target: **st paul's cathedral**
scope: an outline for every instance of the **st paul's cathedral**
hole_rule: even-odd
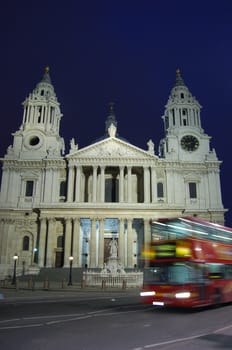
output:
[[[118,257],[125,268],[141,268],[143,263],[141,257],[142,248],[151,240],[151,220],[168,217],[194,216],[218,223],[223,224],[225,210],[222,203],[220,177],[220,164],[215,151],[210,145],[210,138],[201,126],[201,106],[185,84],[178,69],[176,73],[176,80],[169,96],[163,115],[164,134],[156,151],[152,139],[147,142],[147,149],[141,149],[120,137],[117,130],[117,121],[112,105],[102,129],[104,136],[86,147],[80,149],[73,138],[69,142],[69,149],[65,153],[65,143],[60,133],[60,121],[65,122],[47,67],[42,79],[28,95],[23,103],[23,114],[20,128],[13,133],[13,139],[2,159],[2,176],[0,198],[0,278],[12,274],[12,258],[17,253],[18,259],[18,268],[27,271],[35,265],[39,268],[61,268],[69,267],[69,257],[73,256],[73,268],[102,268],[109,255],[109,244],[112,239],[117,242]]]

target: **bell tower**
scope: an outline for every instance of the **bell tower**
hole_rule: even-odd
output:
[[[217,158],[214,150],[210,151],[210,137],[205,133],[201,126],[201,106],[195,97],[191,93],[183,80],[179,69],[176,70],[176,79],[175,84],[171,91],[168,101],[165,107],[165,111],[163,116],[165,137],[160,144],[160,153],[161,157],[172,160],[191,161],[204,161],[209,157],[216,160]]]
[[[41,81],[37,84],[35,88],[28,96],[23,103],[23,120],[19,130],[13,134],[14,139],[13,146],[8,147],[6,158],[22,159],[32,159],[37,160],[45,158],[59,158],[64,152],[64,143],[63,138],[60,137],[59,132],[62,114],[60,110],[60,105],[57,99],[49,74],[49,69],[47,66]]]

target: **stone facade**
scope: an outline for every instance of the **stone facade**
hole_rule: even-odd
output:
[[[151,236],[150,221],[160,217],[177,217],[185,215],[192,215],[223,224],[225,211],[222,204],[220,182],[220,162],[217,158],[215,150],[210,148],[210,138],[201,127],[200,104],[191,94],[177,70],[175,84],[170,94],[163,117],[164,125],[164,137],[161,141],[156,154],[153,142],[149,140],[147,150],[141,149],[120,138],[117,132],[117,123],[112,105],[106,120],[104,137],[89,146],[79,149],[73,138],[70,142],[69,152],[65,153],[64,141],[59,132],[62,113],[47,68],[42,79],[23,103],[24,110],[21,127],[13,134],[13,144],[8,147],[6,155],[1,160],[3,165],[0,201],[0,277],[12,273],[13,257],[16,252],[19,257],[17,262],[19,271],[27,271],[34,263],[41,267],[69,267],[69,257],[73,255],[73,267],[102,268],[109,257],[109,242],[114,237],[118,242],[118,257],[125,268],[142,267],[141,252],[143,245],[149,242]]]

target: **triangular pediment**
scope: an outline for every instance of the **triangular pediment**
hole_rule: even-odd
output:
[[[115,137],[110,137],[100,141],[83,148],[67,155],[67,158],[72,159],[79,158],[77,159],[84,158],[94,159],[99,158],[109,159],[116,158],[139,159],[146,159],[157,158],[156,156],[148,151],[146,151],[125,141]]]

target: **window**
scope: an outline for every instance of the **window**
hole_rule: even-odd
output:
[[[196,183],[192,182],[190,182],[189,185],[189,195],[191,199],[196,199],[197,197],[197,190]]]
[[[168,116],[165,116],[165,129],[168,129],[169,127],[169,120]]]
[[[113,177],[112,178],[106,179],[105,182],[105,202],[118,202],[118,179],[117,179]]]
[[[39,107],[38,112],[38,123],[41,123],[42,107]]]
[[[172,111],[172,115],[173,121],[173,125],[175,125],[175,112],[173,108]]]
[[[23,248],[21,248],[25,251],[28,251],[29,249],[29,244],[30,240],[28,236],[24,236],[23,239]]]
[[[158,183],[157,184],[157,197],[159,198],[163,198],[164,196],[163,185],[164,184],[160,182]]]
[[[28,197],[32,197],[33,193],[34,182],[32,181],[26,181],[26,187],[25,196]]]
[[[64,246],[64,242],[63,235],[59,236],[58,235],[57,242],[57,248],[63,248]]]
[[[63,197],[66,197],[67,189],[66,181],[62,181],[60,184],[60,191],[59,195]]]

